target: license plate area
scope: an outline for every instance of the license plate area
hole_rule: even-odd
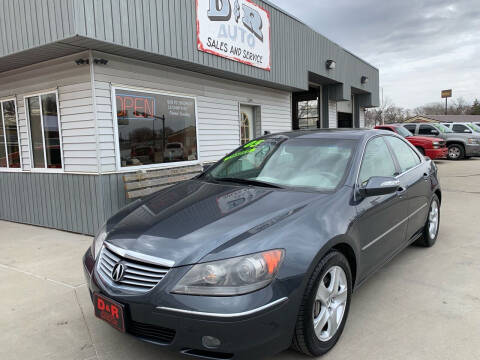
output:
[[[93,297],[94,299],[94,304],[95,316],[105,321],[120,332],[125,332],[125,306],[117,302],[102,295],[95,293]]]

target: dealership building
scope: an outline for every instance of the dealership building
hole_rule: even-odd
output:
[[[127,176],[165,170],[178,175],[185,169],[216,160],[259,135],[310,128],[363,127],[365,108],[379,105],[379,74],[376,68],[314,31],[302,22],[266,1],[234,0],[55,0],[47,1],[1,0],[0,25],[0,219],[49,227],[92,235],[106,219],[129,201],[125,184]]]

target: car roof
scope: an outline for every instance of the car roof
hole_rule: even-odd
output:
[[[265,138],[269,138],[281,136],[285,136],[291,139],[320,139],[324,138],[335,139],[347,139],[358,140],[375,135],[380,130],[361,128],[355,128],[357,129],[348,128],[342,129],[337,128],[333,129],[328,129],[298,130],[273,134],[265,136]]]

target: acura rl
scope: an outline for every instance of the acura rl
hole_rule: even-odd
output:
[[[407,141],[393,133],[379,130],[333,130],[300,131],[269,135],[250,142],[235,150],[197,177],[160,191],[130,204],[107,221],[84,256],[84,269],[96,315],[120,331],[187,355],[212,359],[257,359],[291,347],[309,356],[319,356],[330,350],[341,336],[347,319],[352,293],[377,270],[409,244],[431,247],[437,239],[440,217],[441,193],[435,164],[424,157]]]

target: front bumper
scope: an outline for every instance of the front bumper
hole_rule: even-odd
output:
[[[438,149],[426,149],[425,151],[425,155],[429,157],[429,158],[433,160],[438,159],[443,159],[447,158],[448,152],[448,148],[446,147]]]
[[[480,145],[476,144],[467,144],[466,147],[466,156],[471,156],[475,157],[480,156]]]
[[[91,296],[95,293],[99,293],[125,305],[126,331],[142,340],[151,342],[173,351],[204,358],[239,359],[257,359],[283,351],[290,346],[298,309],[298,302],[274,292],[270,287],[251,294],[235,297],[202,297],[170,294],[165,290],[169,281],[167,277],[150,292],[142,295],[125,295],[108,286],[97,274],[94,261],[89,249],[83,259],[85,275]],[[220,339],[221,345],[214,349],[206,348],[201,341],[206,335]],[[265,302],[266,296],[272,298]],[[260,306],[259,299],[265,303]]]

